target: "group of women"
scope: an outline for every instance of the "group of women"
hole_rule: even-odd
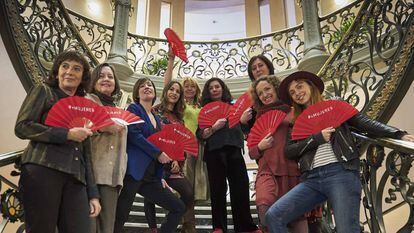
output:
[[[73,51],[66,51],[56,57],[50,74],[44,84],[34,86],[29,92],[20,109],[15,128],[16,135],[20,138],[31,140],[21,159],[21,177],[19,183],[25,211],[26,233],[54,233],[57,228],[61,232],[96,232],[121,233],[137,192],[144,197],[145,215],[152,232],[174,232],[182,220],[182,232],[195,232],[194,202],[211,199],[213,229],[215,233],[227,232],[227,221],[226,196],[228,183],[235,232],[288,232],[309,232],[306,214],[319,204],[328,201],[332,203],[337,232],[359,232],[359,208],[361,189],[359,178],[359,154],[350,132],[350,127],[379,136],[414,141],[414,137],[405,132],[370,119],[360,113],[336,128],[329,127],[303,140],[291,140],[290,133],[295,120],[304,109],[322,100],[323,83],[319,77],[309,72],[296,72],[281,81],[274,74],[273,63],[261,55],[252,58],[248,65],[248,71],[252,84],[250,90],[254,105],[242,114],[239,124],[229,129],[227,119],[219,119],[210,127],[202,129],[198,127],[197,118],[201,108],[210,102],[219,101],[230,104],[232,97],[229,89],[222,79],[215,78],[209,79],[201,91],[195,79],[185,78],[180,82],[172,81],[173,54],[168,52],[169,62],[160,103],[155,106],[156,90],[153,82],[148,78],[139,78],[133,87],[133,102],[127,110],[143,119],[145,123],[126,126],[115,124],[93,132],[86,128],[74,128],[68,129],[49,126],[44,123],[50,109],[59,99],[71,96],[85,96],[103,106],[115,106],[114,97],[120,89],[114,70],[109,64],[103,63],[96,67],[90,75],[90,66],[84,57]],[[260,222],[259,229],[251,217],[249,201],[249,185],[246,167],[242,154],[245,138],[257,118],[269,111],[275,109],[285,112],[286,116],[274,134],[269,134],[256,146],[249,148],[249,156],[258,162],[258,171],[256,179],[256,203]],[[197,157],[186,155],[186,161],[175,161],[147,140],[149,136],[161,130],[164,124],[183,124],[196,135],[200,143],[200,152]],[[168,211],[165,220],[158,230],[155,215],[155,204]]]

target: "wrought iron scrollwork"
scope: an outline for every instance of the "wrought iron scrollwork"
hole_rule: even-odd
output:
[[[96,59],[100,62],[104,62],[108,57],[112,40],[112,36],[113,28],[103,24],[96,22],[85,17],[73,11],[67,10],[74,24],[88,47]]]
[[[19,20],[15,22],[17,26],[13,27],[15,39],[22,46],[25,44],[30,46],[30,53],[22,54],[24,60],[28,63],[34,63],[39,66],[42,73],[37,76],[32,77],[34,82],[42,82],[43,78],[51,67],[51,63],[56,55],[63,51],[68,49],[75,50],[85,54],[89,59],[92,65],[96,64],[97,62],[82,39],[73,23],[71,21],[61,1],[59,0],[48,1],[26,0],[20,1],[7,1],[6,4],[9,10],[10,17]],[[32,66],[29,70],[34,68]]]
[[[399,83],[404,77],[405,68],[409,63],[412,52],[409,48],[413,44],[413,40],[406,38],[412,29],[412,19],[413,4],[409,4],[405,1],[375,1],[369,0],[362,3],[360,10],[347,34],[344,37],[343,41],[318,74],[324,79],[326,86],[327,94],[339,96],[348,101],[374,119],[380,117],[382,111],[387,105],[395,91]],[[412,77],[406,79],[412,81]]]
[[[1,196],[1,211],[3,215],[3,218],[7,218],[9,221],[13,223],[19,220],[20,221],[24,220],[23,219],[23,206],[21,201],[20,194],[17,190],[11,189],[7,189]]]

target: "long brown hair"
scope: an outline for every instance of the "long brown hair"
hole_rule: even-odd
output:
[[[305,83],[309,84],[311,93],[311,102],[310,104],[312,105],[318,102],[323,100],[323,97],[316,85],[312,82],[306,79],[298,79],[297,82],[307,82]],[[289,97],[292,103],[292,105],[294,109],[294,117],[293,121],[295,121],[298,116],[304,111],[306,107],[303,105],[298,104],[294,102],[291,96],[289,94]],[[291,84],[289,84],[288,87],[289,88]]]
[[[201,88],[199,86],[197,82],[194,78],[188,77],[184,77],[182,81],[182,86],[184,87],[187,82],[191,84],[189,85],[194,85],[196,88],[196,92],[194,97],[193,98],[191,105],[195,106],[196,107],[201,107]],[[184,96],[184,93],[183,94]]]
[[[168,110],[167,107],[169,103],[168,102],[167,91],[176,83],[179,87],[180,92],[180,96],[178,100],[174,105],[173,109],[171,112],[176,116],[178,120],[183,121],[184,112],[185,108],[184,95],[184,90],[182,84],[177,81],[171,81],[164,87],[161,98],[161,102],[160,104],[156,106],[161,112]]]

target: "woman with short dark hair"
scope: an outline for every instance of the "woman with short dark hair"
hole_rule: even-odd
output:
[[[90,78],[89,69],[89,64],[83,56],[74,51],[68,51],[60,54],[55,58],[51,72],[45,84],[33,86],[24,101],[19,112],[15,127],[15,135],[22,139],[29,139],[30,141],[21,158],[22,165],[19,186],[22,193],[22,197],[25,213],[26,232],[33,233],[55,233],[56,226],[60,232],[70,232],[77,233],[90,231],[90,222],[89,217],[95,217],[100,213],[99,194],[92,172],[90,142],[89,138],[92,134],[90,129],[77,127],[69,129],[45,125],[45,120],[52,106],[61,99],[72,96],[84,96]]]
[[[146,139],[151,135],[161,130],[161,121],[158,115],[153,113],[152,106],[156,99],[156,95],[154,83],[149,78],[139,78],[135,84],[133,90],[133,98],[134,102],[129,106],[127,110],[143,119],[145,123],[130,125],[128,126],[127,147],[128,158],[126,175],[124,179],[124,185],[119,196],[116,214],[115,228],[114,233],[122,233],[122,228],[127,219],[135,197],[136,193],[140,194],[148,201],[160,206],[168,211],[165,222],[161,226],[160,233],[174,233],[185,210],[185,204],[167,188],[164,180],[162,180],[163,170],[163,165],[171,162],[171,158]]]

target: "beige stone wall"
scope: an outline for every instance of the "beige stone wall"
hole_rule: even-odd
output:
[[[112,26],[113,24],[114,16],[110,2],[110,0],[95,0],[91,1],[79,0],[62,0],[65,7],[82,15],[86,17],[94,20],[106,25]],[[131,13],[131,17],[129,23],[129,32],[134,33],[136,32],[136,26],[137,16],[136,12],[138,0],[131,0],[131,4],[134,9],[135,10]],[[91,3],[94,3],[99,8],[95,9],[91,9],[92,6]]]
[[[14,127],[17,115],[21,104],[26,95],[26,92],[21,84],[9,58],[6,51],[2,38],[0,36],[0,74],[1,72],[0,80],[2,84],[0,87],[0,109],[2,109],[0,115],[0,153],[4,153],[12,151],[24,149],[27,144],[27,141],[19,140],[14,134]],[[13,169],[13,164],[5,167],[0,167],[0,175],[10,178],[13,183],[17,184],[18,178],[14,177],[10,177],[10,173]],[[9,224],[6,227],[4,232],[15,232],[20,224],[21,223]],[[1,194],[7,189],[10,188],[2,182]],[[2,220],[2,216],[0,216],[0,221]]]

